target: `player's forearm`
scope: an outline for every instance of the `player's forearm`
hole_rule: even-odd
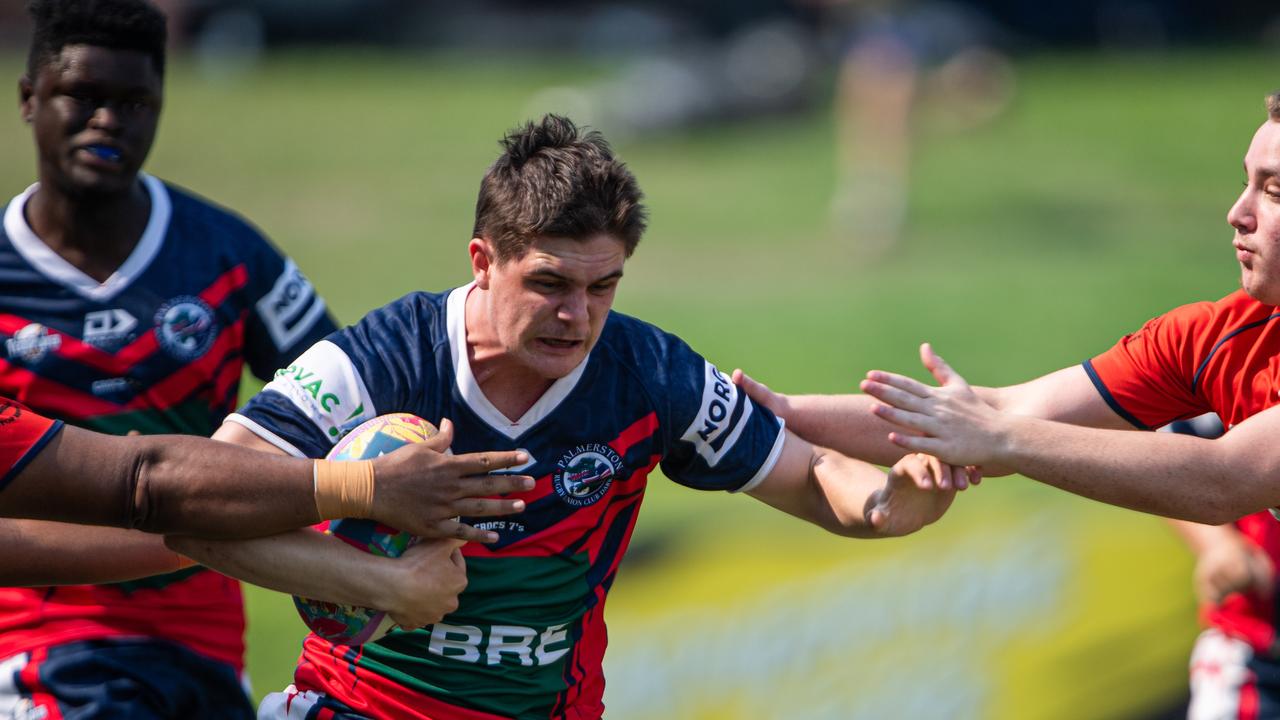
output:
[[[112,437],[68,426],[19,474],[0,497],[0,507],[7,516],[138,529],[150,532],[184,532],[215,537],[254,537],[306,526],[318,521],[310,462],[185,436]]]
[[[862,394],[841,395],[801,395],[785,396],[785,408],[780,412],[793,432],[813,444],[833,449],[850,457],[881,465],[891,465],[904,455],[903,449],[888,441],[888,433],[896,428],[870,412],[874,399]]]
[[[870,524],[869,512],[885,483],[886,473],[882,469],[822,448],[815,448],[815,458],[811,470],[812,500],[814,504],[814,513],[810,520],[832,533],[846,537],[863,538],[888,537]]]
[[[148,438],[131,495],[129,525],[149,532],[166,533],[178,532],[202,537],[234,539],[267,536],[311,525],[320,520],[317,512],[311,463],[282,455],[274,455],[195,438],[174,436],[162,438]]]
[[[118,582],[180,570],[182,558],[165,547],[160,537],[122,529],[90,527],[32,520],[0,520],[0,545],[6,549],[0,556],[0,586],[37,586]]]
[[[181,536],[167,536],[166,543],[170,548],[226,575],[272,590],[332,603],[385,609],[389,607],[388,591],[394,581],[390,576],[389,564],[396,561],[363,553],[335,538],[313,530],[305,529],[251,540],[213,540]]]
[[[1014,418],[1008,425],[994,461],[1031,478],[1076,494],[1111,504],[1173,518],[1215,525],[1225,523],[1280,501],[1280,487],[1273,481],[1279,468],[1243,468],[1225,451],[1222,443],[1183,435],[1094,430],[1029,418]]]

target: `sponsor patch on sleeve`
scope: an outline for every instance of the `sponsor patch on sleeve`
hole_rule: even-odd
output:
[[[328,341],[321,341],[310,348],[288,367],[277,371],[274,378],[264,389],[276,391],[287,398],[334,443],[340,438],[344,428],[375,417],[376,413],[372,400],[352,361],[338,346]]]
[[[285,267],[270,291],[257,301],[256,309],[277,349],[282,351],[288,349],[308,332],[325,311],[325,301],[316,294],[311,284],[292,260],[286,260]]]
[[[752,411],[752,405],[732,381],[709,362],[705,361],[705,373],[701,407],[681,439],[690,442],[709,467],[715,467],[724,455],[732,449],[746,427]]]

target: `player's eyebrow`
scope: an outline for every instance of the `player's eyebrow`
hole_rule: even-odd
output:
[[[1274,165],[1264,165],[1255,167],[1251,169],[1246,161],[1244,165],[1246,176],[1251,176],[1263,178],[1270,178],[1280,176],[1280,166]]]
[[[533,276],[538,276],[549,277],[567,283],[574,283],[575,279],[558,272],[548,267],[533,268],[528,275]],[[623,269],[618,269],[606,275],[588,282],[589,285],[595,284],[621,278],[623,275]]]

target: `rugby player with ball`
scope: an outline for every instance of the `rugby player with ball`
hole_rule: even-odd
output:
[[[452,450],[520,450],[529,461],[513,469],[536,478],[534,489],[514,495],[526,508],[492,525],[499,541],[463,547],[468,586],[443,621],[355,647],[308,636],[290,689],[265,699],[259,718],[313,717],[488,720],[507,717],[592,719],[603,715],[604,603],[631,535],[650,472],[659,467],[673,481],[698,490],[740,492],[832,532],[855,538],[909,534],[938,519],[968,481],[963,472],[913,454],[886,472],[798,439],[679,338],[610,309],[626,263],[647,224],[636,181],[598,133],[581,131],[565,117],[549,116],[513,131],[482,180],[469,252],[472,283],[441,293],[413,292],[309,348],[294,363],[341,399],[341,413],[324,407],[289,374],[278,377],[219,429],[216,438],[301,457],[325,457],[348,423],[405,411],[434,423],[447,416],[457,424]],[[300,595],[340,580],[324,559],[323,548],[341,540],[306,529],[272,538],[236,542],[179,540],[173,546],[214,568],[228,568],[259,584]]]

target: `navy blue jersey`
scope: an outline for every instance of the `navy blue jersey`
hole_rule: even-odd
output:
[[[35,185],[7,205],[0,235],[0,395],[15,398],[36,412],[102,432],[211,434],[234,407],[245,364],[263,379],[335,328],[322,300],[296,267],[241,218],[149,176],[141,176],[151,201],[150,218],[135,249],[112,276],[100,284],[57,255],[36,236],[26,220],[25,207]],[[218,574],[193,568],[183,573],[116,586],[0,590],[0,658],[46,644],[124,635],[165,637],[239,667],[242,662],[243,616],[238,585]]]
[[[506,716],[561,716],[570,708],[590,718],[600,706],[603,687],[600,664],[605,646],[603,603],[629,539],[649,474],[658,464],[670,479],[696,489],[740,491],[756,485],[772,470],[783,445],[782,423],[765,408],[756,406],[719,371],[678,338],[631,317],[611,312],[596,346],[574,371],[557,382],[516,422],[504,417],[481,392],[468,363],[464,317],[469,286],[442,295],[412,293],[309,349],[231,419],[282,449],[297,456],[323,457],[345,429],[383,413],[408,412],[438,423],[445,417],[455,422],[454,452],[524,449],[532,460],[520,470],[538,479],[523,513],[483,524],[502,537],[494,546],[467,545],[468,584],[458,610],[439,624],[417,631],[394,634],[357,652],[310,636],[296,678],[299,687],[319,690],[354,707],[373,709],[373,716],[430,717],[434,708],[450,718],[463,710]]]

